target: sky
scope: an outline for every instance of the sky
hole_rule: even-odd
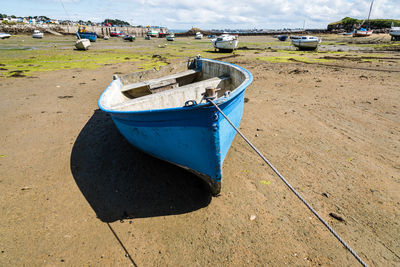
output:
[[[202,29],[267,29],[302,28],[304,23],[306,28],[325,29],[330,22],[338,21],[347,16],[360,19],[367,18],[371,0],[240,0],[195,0],[191,1],[185,0],[103,0],[99,1],[91,0],[15,0],[13,1],[5,1],[1,4],[0,13],[19,16],[30,16],[43,15],[54,19],[89,20],[96,22],[101,22],[107,18],[124,20],[134,25],[158,25],[167,27],[171,29],[188,29],[195,27]],[[400,19],[400,0],[375,0],[372,9],[371,18]],[[64,11],[62,3],[66,10]]]

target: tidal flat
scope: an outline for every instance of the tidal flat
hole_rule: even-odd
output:
[[[231,53],[216,53],[208,39],[178,38],[173,43],[162,39],[145,40],[139,37],[132,43],[116,38],[96,41],[88,51],[75,51],[73,36],[54,37],[46,34],[42,41],[19,35],[0,41],[0,260],[0,266],[223,266],[357,266],[357,262],[239,137],[235,138],[223,165],[222,193],[219,197],[212,198],[207,186],[196,176],[178,167],[152,157],[132,147],[116,129],[110,117],[97,108],[97,99],[116,74],[126,74],[160,67],[182,61],[197,55],[231,62],[249,70],[254,76],[253,83],[246,89],[244,111],[240,129],[316,210],[370,266],[400,266],[400,61],[399,42],[391,42],[389,35],[379,34],[362,39],[333,35],[322,35],[323,42],[318,52],[297,51],[289,42],[281,42],[271,36],[239,36],[239,49]]]

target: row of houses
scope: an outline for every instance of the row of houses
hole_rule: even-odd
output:
[[[38,18],[39,19],[27,17],[2,17],[4,18],[0,18],[0,23],[19,23],[36,25],[51,24],[61,24],[61,22],[57,20],[48,19],[44,19]]]

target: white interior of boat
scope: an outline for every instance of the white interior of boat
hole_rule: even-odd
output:
[[[116,77],[105,92],[100,100],[100,104],[105,108],[110,110],[127,111],[139,111],[183,107],[187,101],[193,100],[199,103],[202,101],[205,88],[212,87],[221,89],[217,93],[219,97],[223,96],[227,91],[233,91],[249,77],[239,68],[228,64],[223,64],[213,61],[202,61],[202,70],[188,69],[184,71],[156,78],[136,81],[132,82],[129,77]]]

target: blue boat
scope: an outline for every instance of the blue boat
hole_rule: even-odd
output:
[[[278,40],[282,41],[286,41],[288,37],[287,35],[279,35],[277,36]]]
[[[221,189],[222,171],[222,165],[236,133],[234,129],[228,122],[206,98],[218,88],[213,101],[238,128],[240,123],[243,111],[245,90],[250,84],[253,78],[251,73],[242,67],[229,63],[197,57],[188,63],[177,66],[168,66],[158,71],[150,71],[120,76],[116,76],[100,97],[98,103],[99,108],[110,115],[114,123],[123,136],[134,146],[151,155],[182,167],[194,173],[206,181],[209,185],[213,195],[218,195]],[[172,69],[175,73],[171,74]]]
[[[95,42],[97,38],[97,34],[94,32],[90,32],[86,30],[86,26],[79,26],[78,30],[76,34],[77,38],[80,39],[88,39],[92,42]]]

